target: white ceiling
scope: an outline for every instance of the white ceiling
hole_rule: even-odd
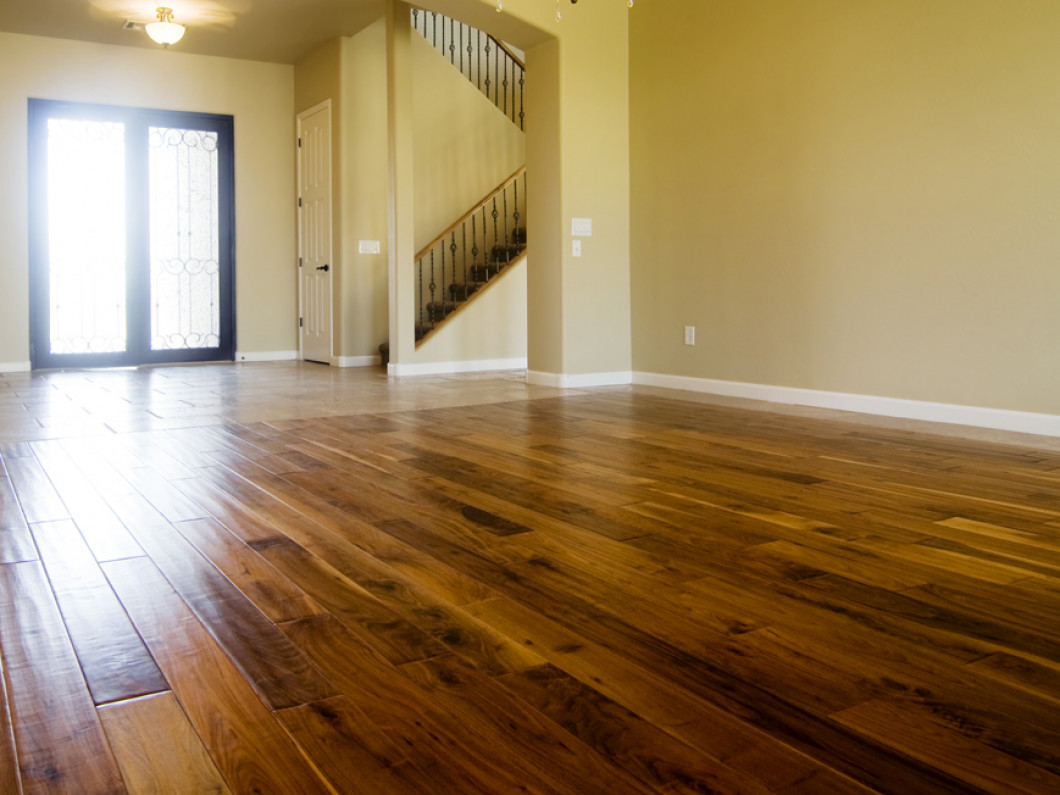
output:
[[[142,31],[122,30],[125,20],[148,22],[154,20],[156,6],[164,4],[173,8],[175,21],[188,27],[186,35],[172,50],[180,52],[292,64],[320,44],[335,37],[353,35],[384,14],[384,0],[167,0],[34,0],[0,0],[0,31],[80,40],[135,47],[158,48]]]

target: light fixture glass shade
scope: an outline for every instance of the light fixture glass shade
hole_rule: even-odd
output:
[[[172,9],[160,6],[157,10],[158,21],[145,25],[145,31],[152,40],[166,47],[179,41],[185,33],[185,27],[172,21],[173,13]]]

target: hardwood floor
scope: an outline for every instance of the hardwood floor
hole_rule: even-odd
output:
[[[285,364],[0,375],[0,792],[275,793],[869,793],[1060,792],[1060,445],[1028,437],[1020,444],[959,438],[949,429],[798,410],[773,411],[637,387],[568,392],[530,387],[507,375],[389,380],[379,371],[344,371],[309,365]]]

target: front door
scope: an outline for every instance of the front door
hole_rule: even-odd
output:
[[[332,281],[334,270],[332,266],[331,125],[330,103],[326,102],[298,116],[299,232],[299,272],[301,304],[301,349],[304,360],[329,363],[332,356]]]
[[[233,283],[233,146],[231,117],[30,100],[31,238],[31,357],[34,368],[105,366],[232,359],[234,350]]]

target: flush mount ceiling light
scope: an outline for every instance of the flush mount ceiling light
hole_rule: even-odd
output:
[[[561,0],[556,0],[556,8],[555,17],[556,21],[562,21]],[[503,12],[503,4],[502,0],[497,0],[496,9],[498,13]],[[634,0],[628,0],[626,5],[631,8],[634,6]],[[570,0],[571,4],[576,4],[579,0]]]
[[[185,32],[185,26],[173,22],[173,9],[166,7],[158,7],[156,11],[158,19],[146,25],[145,30],[151,39],[165,47],[178,42],[183,36]]]

